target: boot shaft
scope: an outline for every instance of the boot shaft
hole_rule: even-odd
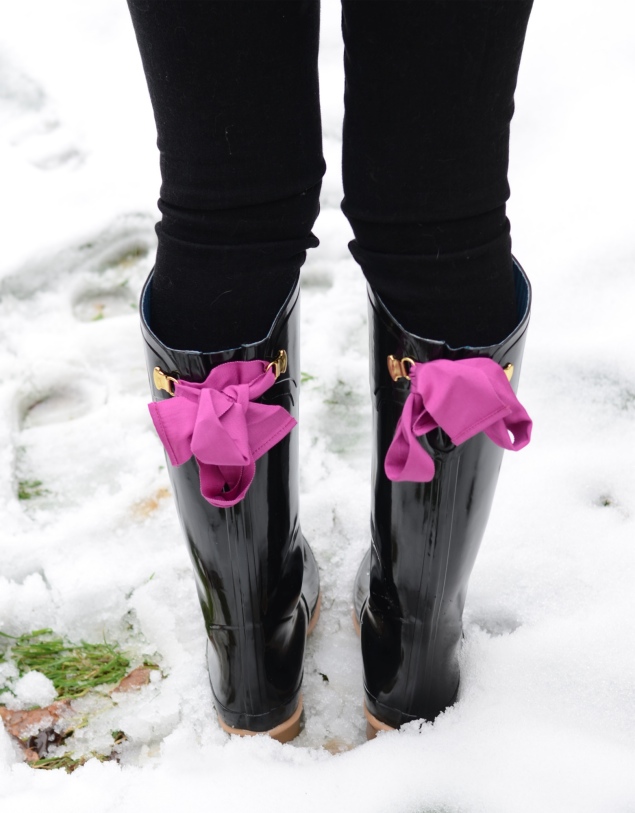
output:
[[[442,429],[433,429],[418,440],[434,463],[434,478],[429,482],[395,482],[387,478],[383,465],[410,390],[407,378],[393,379],[386,360],[407,358],[419,363],[444,359],[489,358],[504,367],[513,365],[512,386],[517,387],[529,315],[530,288],[521,267],[515,266],[519,322],[511,335],[501,344],[490,347],[456,349],[408,333],[393,318],[379,298],[369,291],[374,447],[372,470],[371,551],[363,570],[369,573],[368,596],[363,609],[359,606],[364,591],[357,589],[356,599],[362,622],[361,627],[367,706],[372,714],[395,728],[410,719],[432,719],[455,698],[459,682],[458,654],[462,633],[462,614],[470,575],[490,513],[503,451],[482,432],[456,446]]]
[[[318,596],[317,569],[300,530],[298,483],[298,435],[296,427],[256,461],[255,475],[244,498],[233,506],[217,507],[202,497],[199,466],[194,456],[181,465],[168,467],[181,526],[188,545],[208,637],[208,663],[213,692],[221,721],[231,728],[268,731],[287,719],[298,705],[307,626]],[[297,421],[299,400],[299,283],[281,309],[268,335],[260,342],[214,353],[174,350],[163,345],[148,325],[150,280],[142,294],[142,330],[153,398],[157,402],[171,397],[168,389],[156,389],[153,372],[157,367],[168,377],[201,384],[213,369],[227,362],[260,360],[273,363],[285,351],[287,368],[257,402],[284,407]]]

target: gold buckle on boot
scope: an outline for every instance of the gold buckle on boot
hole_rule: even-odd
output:
[[[278,379],[279,376],[287,372],[288,364],[287,354],[285,350],[280,350],[278,355],[276,359],[269,363],[266,368],[267,372],[272,366],[274,369],[275,378]]]
[[[171,396],[175,396],[175,386],[177,382],[177,379],[164,373],[159,367],[155,367],[153,371],[153,382],[156,389],[166,391]]]
[[[415,364],[414,360],[408,357],[399,360],[392,355],[389,355],[387,360],[389,372],[393,381],[398,381],[401,377],[410,380],[409,372]],[[409,366],[405,367],[407,363]]]

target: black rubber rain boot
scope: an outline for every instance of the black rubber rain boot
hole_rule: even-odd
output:
[[[151,411],[171,463],[169,471],[180,521],[188,544],[207,631],[209,676],[220,724],[228,733],[247,734],[266,733],[284,743],[300,732],[301,688],[306,636],[316,622],[319,611],[319,578],[315,559],[302,534],[298,517],[298,429],[289,430],[298,414],[299,377],[299,282],[283,305],[266,337],[257,343],[213,353],[176,350],[164,346],[148,324],[151,289],[148,280],[141,298],[141,322],[153,399]],[[247,427],[255,464],[237,465],[249,451],[241,447],[240,434]],[[267,384],[266,392],[249,399],[243,383],[255,374],[259,391]],[[194,416],[198,422],[189,429],[182,424]]]
[[[456,699],[459,683],[458,655],[462,637],[462,615],[469,579],[489,515],[504,450],[482,431],[455,444],[442,428],[430,428],[422,418],[411,446],[393,447],[391,462],[406,470],[412,466],[412,458],[423,455],[431,467],[429,482],[392,481],[386,474],[385,462],[412,389],[409,375],[417,368],[417,385],[427,363],[439,360],[492,359],[484,365],[504,400],[513,400],[522,414],[514,428],[515,441],[524,436],[518,448],[528,442],[532,422],[512,394],[518,383],[530,308],[530,285],[521,267],[514,262],[517,305],[517,327],[499,346],[451,348],[446,344],[411,335],[400,326],[370,289],[371,390],[374,401],[374,453],[372,479],[371,549],[360,566],[354,591],[355,619],[361,629],[366,713],[369,737],[379,730],[390,730],[416,719],[431,721]],[[449,405],[461,401],[470,425],[471,398],[449,387]],[[419,401],[433,411],[433,393]],[[466,366],[444,363],[443,374]],[[470,373],[483,362],[469,363]],[[479,419],[491,413],[486,406]],[[439,368],[433,364],[425,373]],[[511,443],[504,428],[506,443]]]

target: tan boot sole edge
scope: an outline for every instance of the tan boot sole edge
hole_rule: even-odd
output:
[[[221,727],[226,733],[239,736],[256,736],[260,734],[264,734],[281,743],[287,743],[299,735],[301,726],[300,721],[303,708],[302,696],[300,696],[297,709],[287,720],[272,729],[266,731],[260,732],[244,729],[234,728],[228,725],[218,716],[219,723]],[[322,594],[320,593],[307,629],[307,637],[313,632],[318,621],[321,609],[322,598]]]
[[[355,608],[353,608],[352,613],[352,618],[355,631],[358,637],[361,637],[361,629],[360,624],[355,611]]]
[[[260,732],[246,729],[233,728],[229,726],[218,716],[219,724],[224,731],[229,734],[241,736],[255,736],[263,734],[282,743],[288,742],[296,737],[300,731],[300,720],[303,708],[303,703],[301,695],[296,710],[292,716],[272,729]]]
[[[369,740],[374,739],[379,731],[395,731],[396,729],[384,723],[378,719],[368,711],[365,700],[363,706],[365,715],[367,722],[367,739]]]

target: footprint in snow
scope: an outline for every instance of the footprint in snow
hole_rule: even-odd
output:
[[[492,636],[498,636],[507,635],[512,633],[522,626],[522,620],[510,612],[501,611],[495,612],[491,612],[486,615],[471,618],[471,621],[478,627]]]
[[[0,52],[0,130],[4,132],[6,141],[20,152],[28,163],[42,170],[53,170],[61,168],[74,169],[84,161],[84,154],[76,142],[75,136],[60,122],[53,105],[41,85],[25,73],[4,55]]]
[[[71,365],[44,365],[32,373],[21,392],[16,396],[14,408],[18,430],[14,436],[14,465],[13,478],[16,496],[24,508],[51,507],[60,502],[69,503],[68,499],[59,497],[63,492],[72,495],[77,478],[69,462],[85,442],[90,443],[93,431],[80,420],[89,416],[105,404],[108,396],[107,387],[96,378],[82,375]],[[90,460],[81,464],[86,475],[94,466]]]
[[[115,299],[121,299],[121,291],[116,291],[125,282],[134,282],[139,289],[150,268],[150,257],[155,248],[154,218],[144,213],[131,213],[119,217],[102,231],[78,245],[67,246],[56,253],[27,263],[0,280],[0,296],[10,296],[23,300],[41,293],[54,290],[66,292],[70,287],[73,310],[79,305],[79,312],[75,312],[76,317],[82,321],[90,321],[82,307],[84,300],[113,293]]]
[[[72,307],[73,313],[77,320],[83,322],[95,322],[103,319],[126,315],[137,309],[137,298],[131,290],[126,279],[114,288],[100,288],[88,287],[76,293]]]
[[[104,387],[97,384],[97,382],[77,381],[74,378],[63,383],[57,383],[49,388],[33,392],[23,398],[22,402],[18,409],[19,415],[19,423],[22,429],[27,429],[44,426],[48,424],[74,420],[82,416],[104,404],[106,400],[106,392]]]
[[[13,417],[13,483],[15,496],[28,514],[37,511],[53,520],[62,510],[84,503],[86,493],[117,495],[130,473],[129,443],[111,442],[130,431],[133,443],[143,444],[143,435],[133,428],[137,419],[142,429],[146,411],[130,402],[130,396],[147,387],[140,342],[135,355],[133,342],[138,333],[137,306],[139,291],[151,265],[155,240],[151,216],[131,213],[120,218],[89,240],[66,248],[53,257],[21,269],[3,281],[4,292],[10,294],[6,302],[7,314],[22,331],[24,314],[31,314],[28,325],[34,330],[26,339],[7,347],[20,359],[19,383],[11,401]],[[99,330],[91,324],[118,317],[117,330]],[[127,349],[122,355],[122,342]]]

